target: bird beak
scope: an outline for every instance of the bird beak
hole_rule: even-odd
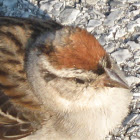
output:
[[[106,83],[103,83],[107,86],[117,87],[121,87],[127,89],[129,89],[129,87],[125,81],[124,78],[125,78],[121,71],[120,70],[116,72],[115,71],[111,69],[105,68],[105,69],[107,76],[108,77],[106,77],[104,82]]]

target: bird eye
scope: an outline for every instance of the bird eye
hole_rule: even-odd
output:
[[[85,81],[77,78],[75,78],[76,83],[83,84],[85,83]]]
[[[97,70],[94,70],[93,73],[95,73],[99,75],[101,75],[105,73],[105,72],[104,68],[100,65],[98,65]]]

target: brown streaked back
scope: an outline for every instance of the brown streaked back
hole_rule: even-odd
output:
[[[61,28],[61,26],[53,21],[43,21],[35,19],[28,19],[8,17],[0,17],[0,139],[18,139],[29,135],[39,127],[41,122],[43,119],[41,107],[39,102],[37,98],[33,94],[32,88],[31,88],[26,76],[25,65],[25,59],[26,53],[31,45],[31,44],[35,42],[36,38],[46,31],[51,31],[56,30]]]

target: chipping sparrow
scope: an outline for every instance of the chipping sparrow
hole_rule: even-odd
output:
[[[63,26],[53,21],[45,21],[26,19],[2,17],[0,19],[0,110],[0,139],[10,139],[8,140],[23,138],[23,140],[86,140],[103,140],[113,129],[119,125],[127,115],[129,111],[129,106],[132,96],[121,72],[115,63],[92,35],[83,29],[77,27]]]

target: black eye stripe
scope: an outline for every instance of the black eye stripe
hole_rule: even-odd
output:
[[[83,84],[85,83],[85,81],[77,78],[75,78],[76,83]]]

